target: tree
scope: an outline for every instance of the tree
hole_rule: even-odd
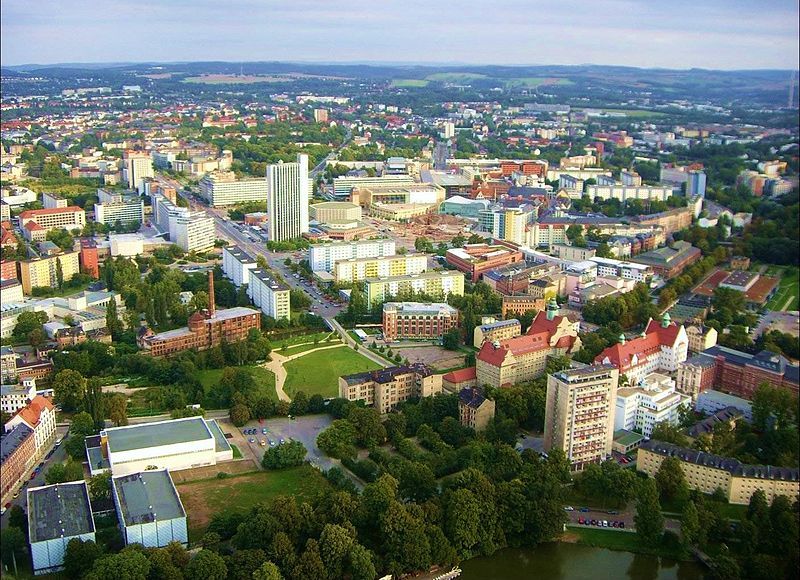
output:
[[[319,539],[319,549],[322,560],[329,577],[334,578],[342,577],[345,561],[351,548],[354,544],[354,540],[348,530],[341,526],[328,523],[323,529]]]
[[[78,538],[73,538],[68,542],[64,557],[64,567],[68,577],[73,578],[81,578],[93,567],[94,563],[102,554],[102,549],[94,541],[90,540],[84,541]]]
[[[673,425],[666,421],[662,421],[656,423],[651,434],[651,439],[664,442],[671,443],[678,446],[684,447],[688,446],[688,440],[678,426]]]
[[[131,580],[147,580],[151,565],[144,553],[135,549],[127,548],[117,554],[107,555],[95,560],[94,565],[90,572],[84,577],[88,580],[117,580],[124,578]]]
[[[44,344],[47,340],[47,336],[43,329],[39,328],[35,328],[28,334],[27,339],[28,343],[34,348],[38,348]]]
[[[21,312],[17,318],[16,324],[12,333],[16,338],[23,338],[28,336],[33,329],[41,329],[43,324],[48,321],[48,315],[44,312]]]
[[[284,580],[277,565],[270,561],[267,561],[262,564],[252,575],[253,580]]]
[[[297,560],[292,572],[292,576],[297,579],[314,578],[318,578],[322,579],[327,577],[325,567],[321,557],[317,541],[313,539],[309,539],[306,544],[306,548]]]
[[[26,542],[25,536],[21,530],[15,527],[9,527],[3,531],[2,543],[0,543],[0,553],[7,564],[10,559],[14,569],[14,574],[16,578],[18,574],[16,559],[16,554],[20,552],[24,549]]]
[[[445,349],[454,351],[459,349],[461,342],[461,334],[459,328],[455,327],[443,335],[442,340],[442,345]]]
[[[127,408],[127,397],[121,393],[115,393],[108,399],[108,407],[109,419],[117,426],[121,426],[128,425]]]
[[[660,498],[665,501],[671,501],[678,498],[685,499],[688,497],[688,485],[679,459],[675,457],[667,457],[662,462],[658,470],[655,475],[655,480],[659,493]]]
[[[267,558],[264,550],[259,548],[254,549],[247,549],[237,550],[225,559],[227,570],[227,578],[230,580],[251,580]]]
[[[118,314],[116,301],[112,298],[108,303],[106,307],[106,325],[110,335],[111,335],[114,340],[118,340],[123,330],[123,326]]]
[[[576,224],[572,224],[567,228],[566,235],[569,241],[573,242],[580,237],[583,237],[583,226]]]
[[[9,527],[15,527],[21,530],[27,539],[28,527],[28,521],[24,510],[19,505],[14,505],[9,509],[8,522]]]
[[[64,275],[61,260],[58,256],[56,259],[56,275],[57,285],[59,289],[63,289],[64,279]]]
[[[636,506],[636,513],[634,517],[636,528],[636,532],[641,540],[647,545],[654,546],[661,540],[664,530],[664,520],[658,498],[658,491],[654,480],[648,479],[640,483]]]
[[[240,427],[246,424],[251,419],[250,409],[244,404],[239,403],[234,405],[230,408],[229,415],[231,421],[236,427]]]
[[[462,558],[467,559],[473,555],[473,549],[479,541],[478,527],[480,523],[480,512],[478,500],[469,489],[458,489],[451,494],[447,501],[444,519],[444,530],[453,547]]]
[[[402,497],[421,503],[434,496],[438,488],[435,475],[430,467],[422,463],[414,462],[408,462],[399,475],[399,492]]]
[[[348,557],[350,571],[352,576],[352,580],[374,580],[377,576],[372,553],[360,544],[354,543],[351,548]]]
[[[111,494],[111,476],[110,472],[99,474],[91,477],[88,484],[90,495],[93,500],[104,500],[110,498]]]
[[[224,560],[221,556],[214,552],[204,548],[197,553],[189,562],[186,568],[185,577],[189,579],[226,580],[228,571]]]
[[[104,426],[105,408],[102,387],[98,379],[93,378],[86,382],[86,391],[83,400],[83,409],[92,416],[96,429],[100,429]]]
[[[363,447],[368,448],[381,444],[386,440],[386,431],[380,419],[380,415],[375,409],[360,407],[353,407],[350,412],[347,419],[355,428],[355,440],[357,444]]]
[[[700,530],[700,523],[698,511],[693,501],[687,501],[684,506],[682,514],[681,532],[684,548],[688,550],[691,547],[699,544],[701,535]]]
[[[77,409],[83,400],[86,392],[86,380],[79,372],[69,369],[64,369],[56,374],[53,380],[54,396],[55,402],[61,406],[64,411],[73,411]]]
[[[298,466],[304,463],[307,450],[301,441],[289,441],[268,449],[265,453],[262,460],[262,466],[266,469],[280,469],[290,467]]]

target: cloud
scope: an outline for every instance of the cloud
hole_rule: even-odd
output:
[[[406,0],[235,0],[228,2],[201,0],[108,0],[99,4],[89,0],[40,0],[33,8],[28,0],[3,0],[0,45],[3,64],[71,62],[218,60],[243,61],[263,60],[440,62],[453,61],[481,64],[602,64],[678,68],[798,68],[798,6],[795,0],[764,0],[756,5],[744,0],[725,0],[652,2],[643,0],[539,0],[454,1]]]

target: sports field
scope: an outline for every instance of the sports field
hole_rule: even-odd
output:
[[[305,355],[284,364],[287,375],[283,390],[291,397],[298,391],[304,391],[308,396],[319,394],[325,397],[338,397],[338,380],[339,376],[379,369],[378,365],[360,354],[349,347],[342,346],[337,348],[322,350]]]

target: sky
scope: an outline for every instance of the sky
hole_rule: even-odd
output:
[[[798,0],[498,0],[101,0],[2,0],[0,7],[0,61],[3,65],[78,62],[273,61],[374,62],[560,65],[590,64],[669,68],[746,69],[797,69],[800,60]]]

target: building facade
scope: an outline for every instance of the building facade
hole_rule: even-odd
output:
[[[261,269],[248,270],[249,280],[247,288],[247,294],[264,315],[269,316],[277,320],[290,320],[291,315],[290,300],[290,287],[278,280],[270,273]]]
[[[19,424],[10,430],[0,441],[0,500],[4,505],[17,489],[20,483],[27,480],[29,471],[35,463],[37,457],[33,430],[24,424]]]
[[[478,281],[485,272],[507,265],[525,261],[522,252],[503,246],[483,244],[470,244],[460,248],[448,249],[445,256],[447,262],[466,274],[472,282]]]
[[[435,375],[426,365],[416,363],[406,366],[399,366],[339,377],[339,396],[351,401],[364,401],[367,406],[372,406],[382,414],[387,413],[399,403],[413,397],[427,397],[441,392],[442,388],[441,375]]]
[[[281,163],[268,165],[266,174],[267,190],[267,212],[270,217],[269,226],[269,240],[278,242],[298,238],[309,231],[309,218],[308,209],[310,189],[310,183],[308,175],[308,156],[304,154],[298,154],[296,163]]]
[[[263,202],[267,197],[267,183],[265,178],[254,178],[236,179],[234,172],[227,171],[223,172],[213,172],[206,175],[199,183],[199,191],[201,196],[213,207],[227,206],[250,202]]]
[[[475,327],[473,333],[473,347],[480,349],[484,342],[490,342],[501,341],[519,336],[521,335],[521,324],[519,320],[515,319],[511,319],[496,321],[492,319]]]
[[[672,425],[677,425],[680,419],[679,412],[680,407],[689,407],[691,403],[691,397],[676,391],[675,382],[668,376],[655,373],[651,373],[645,377],[641,385],[618,387],[614,420],[614,430],[624,429],[628,431],[637,431],[649,439],[655,425],[660,422],[665,422]]]
[[[356,282],[360,282],[368,278],[380,278],[418,274],[427,271],[428,256],[423,254],[407,254],[405,255],[381,256],[381,257],[340,260],[335,263],[333,269],[333,276],[336,283],[350,284]]]
[[[56,437],[56,410],[50,399],[37,394],[29,404],[19,410],[5,423],[4,430],[8,432],[18,425],[25,425],[34,431],[34,441],[37,458],[44,456],[54,445]]]
[[[81,207],[75,206],[66,206],[68,207],[36,210],[26,210],[19,214],[19,222],[20,228],[24,228],[30,222],[36,223],[41,228],[47,231],[54,229],[65,229],[69,230],[78,229],[82,229],[86,223],[85,211]]]
[[[364,240],[349,242],[337,242],[329,244],[312,245],[308,251],[309,266],[313,272],[321,271],[332,272],[335,263],[340,260],[371,258],[394,255],[396,248],[395,241],[390,239],[381,239],[377,240]]]
[[[479,389],[475,388],[464,388],[459,393],[459,419],[462,426],[470,428],[477,432],[484,430],[495,415],[495,401],[485,398]]]
[[[502,301],[501,314],[504,319],[514,316],[520,316],[530,311],[535,311],[540,312],[545,309],[546,303],[544,296],[538,297],[531,295],[525,296],[503,296]]]
[[[464,276],[461,272],[445,271],[438,272],[434,271],[410,275],[381,278],[367,278],[365,281],[368,304],[373,305],[385,302],[389,298],[412,296],[416,293],[420,293],[437,298],[446,299],[450,294],[460,296],[464,294]]]
[[[459,316],[458,310],[445,303],[391,302],[383,304],[383,333],[385,340],[390,341],[401,339],[440,339],[453,328],[458,328]]]
[[[598,365],[576,370],[567,370],[548,376],[545,412],[544,450],[548,451],[555,448],[564,451],[571,465],[572,470],[581,471],[589,464],[601,462],[611,455],[614,429],[614,414],[619,376],[618,370],[611,365]]]

